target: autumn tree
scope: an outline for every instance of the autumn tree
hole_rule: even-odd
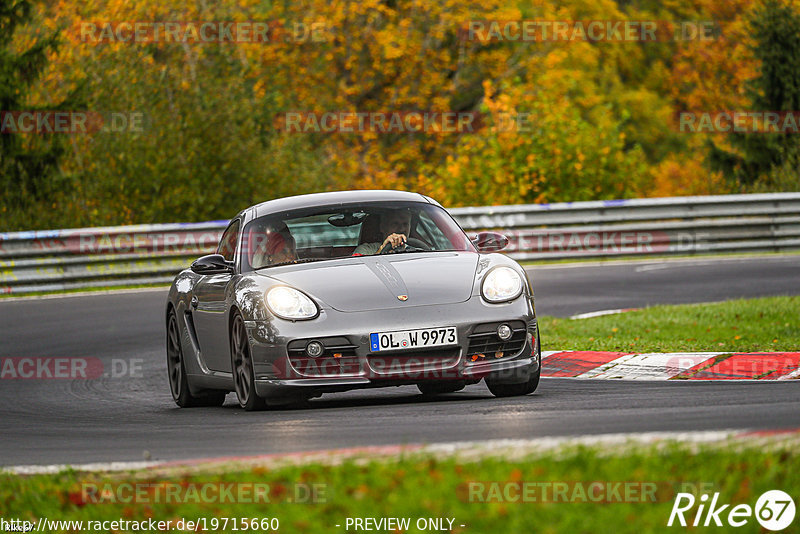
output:
[[[747,109],[749,102],[746,89],[747,81],[755,76],[756,63],[751,52],[752,32],[746,22],[754,0],[730,0],[723,2],[712,0],[695,0],[691,2],[676,2],[668,12],[658,14],[659,18],[677,20],[713,22],[715,30],[711,39],[680,40],[672,44],[672,56],[661,65],[661,74],[652,77],[661,85],[657,93],[669,99],[669,113],[661,118],[662,155],[651,162],[652,186],[647,192],[648,196],[704,195],[734,192],[730,182],[710,161],[711,146],[734,150],[728,133],[693,133],[679,131],[678,112],[708,113],[723,110]]]
[[[0,134],[0,188],[1,192],[0,209],[6,217],[13,217],[15,213],[28,211],[33,206],[47,203],[49,195],[63,187],[57,168],[58,162],[64,151],[64,145],[61,139],[15,133]],[[33,39],[21,51],[14,40],[17,29],[31,20],[33,6],[30,0],[0,0],[0,112],[35,111],[37,106],[30,106],[29,95],[32,86],[37,83],[48,62],[48,53],[55,50],[59,43],[59,32],[51,32]],[[47,110],[67,109],[77,102],[77,94],[74,92],[58,103],[42,107]]]
[[[755,75],[744,16],[754,0],[687,0],[623,2],[612,0],[505,0],[425,2],[421,0],[298,0],[293,2],[142,0],[54,0],[29,5],[30,19],[3,41],[12,54],[20,55],[62,27],[62,46],[48,48],[40,76],[21,93],[26,108],[52,109],[85,83],[88,110],[145,114],[145,130],[68,136],[56,140],[39,136],[0,138],[29,149],[67,142],[58,164],[40,176],[38,197],[27,193],[25,208],[0,218],[4,229],[12,229],[225,219],[247,205],[271,198],[333,189],[396,188],[429,193],[447,205],[569,201],[651,195],[714,194],[729,186],[707,166],[708,140],[736,155],[731,136],[680,134],[671,123],[676,111],[742,109],[749,103],[744,82]],[[518,41],[462,38],[469,21],[509,21],[532,19],[555,21],[725,20],[721,37],[711,42]],[[89,42],[74,30],[86,21],[266,21],[291,33],[271,42]],[[291,133],[281,127],[281,116],[290,111],[397,112],[417,111],[478,113],[483,119],[472,133],[378,132]],[[292,40],[292,28],[322,25],[321,39]],[[527,129],[503,129],[514,115],[527,117]]]
[[[756,75],[747,85],[751,109],[756,111],[793,112],[800,110],[800,71],[797,67],[800,62],[800,13],[794,5],[783,0],[764,0],[750,16],[749,20],[753,35],[752,53],[759,65]],[[713,147],[711,155],[714,165],[746,187],[760,181],[769,183],[770,173],[788,163],[796,165],[798,158],[798,148],[797,135],[792,133],[733,133],[731,140],[734,150],[728,150],[717,145]]]

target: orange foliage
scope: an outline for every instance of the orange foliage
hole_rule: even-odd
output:
[[[185,3],[174,0],[55,0],[39,4],[36,23],[15,36],[15,47],[25,50],[39,30],[73,29],[83,21],[278,21],[284,29],[299,25],[322,28],[318,41],[255,43],[86,43],[69,33],[30,98],[31,106],[58,101],[81,83],[86,84],[90,110],[144,110],[150,117],[147,132],[141,135],[75,136],[61,165],[71,187],[71,198],[55,199],[65,220],[93,224],[221,218],[248,204],[268,198],[329,189],[364,188],[412,189],[432,195],[446,204],[494,204],[725,192],[728,185],[703,167],[705,145],[696,137],[677,133],[672,121],[676,111],[712,111],[747,107],[745,82],[756,74],[745,17],[754,0],[677,0],[643,3],[660,11],[651,13],[613,0],[536,0],[532,2],[425,0],[303,0],[269,3],[254,0]],[[459,31],[470,20],[531,20],[715,19],[722,22],[722,38],[709,42],[481,42],[460,40]],[[472,134],[286,133],[276,127],[276,114],[289,111],[479,111],[488,118],[480,131]],[[500,117],[528,112],[533,119],[532,131],[498,131]]]

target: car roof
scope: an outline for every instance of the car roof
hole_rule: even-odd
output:
[[[422,194],[395,190],[355,190],[351,191],[326,192],[286,197],[267,201],[253,206],[246,211],[250,212],[251,217],[260,217],[275,212],[308,207],[343,204],[357,202],[394,201],[436,203]]]

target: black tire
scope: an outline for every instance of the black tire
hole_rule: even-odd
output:
[[[208,407],[221,406],[224,402],[226,395],[226,391],[209,391],[199,395],[194,395],[189,388],[188,378],[185,368],[180,332],[175,311],[170,309],[167,322],[167,336],[166,345],[168,378],[173,399],[178,406],[186,408],[191,407]]]
[[[502,383],[494,382],[488,379],[486,381],[487,386],[491,393],[496,397],[506,397],[526,395],[534,392],[537,388],[540,380],[541,370],[541,347],[539,335],[537,330],[537,356],[539,363],[539,368],[530,377],[528,381],[514,384]]]
[[[247,332],[241,315],[237,310],[231,324],[230,339],[232,371],[234,386],[238,401],[241,407],[248,411],[264,410],[267,406],[265,400],[257,394],[255,387],[255,380],[252,359]]]
[[[464,389],[466,385],[465,381],[461,380],[449,380],[447,381],[430,381],[417,384],[417,387],[423,395],[436,395],[456,392]]]

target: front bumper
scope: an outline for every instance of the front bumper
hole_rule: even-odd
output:
[[[286,402],[317,396],[323,393],[344,391],[352,389],[414,384],[431,380],[459,380],[471,383],[487,377],[496,382],[518,383],[527,381],[540,367],[537,346],[537,323],[532,301],[524,296],[510,303],[491,305],[486,303],[477,295],[465,302],[449,305],[397,307],[393,309],[350,313],[325,308],[315,320],[294,322],[277,319],[270,321],[246,321],[253,360],[256,390],[259,395],[275,403]],[[439,327],[456,326],[459,345],[444,348],[404,352],[374,353],[370,351],[370,333]],[[520,350],[498,356],[488,353],[485,358],[468,357],[470,340],[479,324],[514,322],[523,325],[525,340]],[[335,339],[347,344],[347,365],[318,366],[311,372],[289,356],[288,345],[311,339]]]

